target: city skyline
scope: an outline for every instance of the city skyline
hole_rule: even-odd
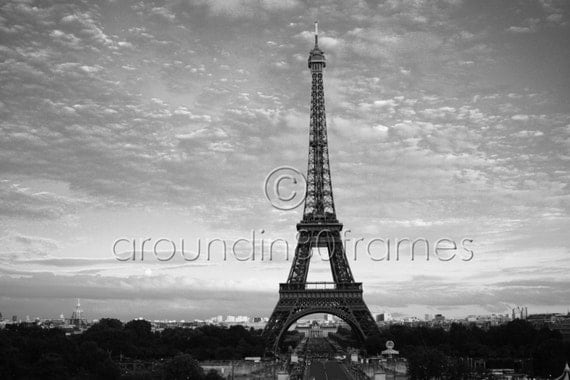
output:
[[[79,305],[76,305],[76,309],[67,313],[62,313],[58,316],[53,318],[34,314],[30,315],[20,315],[4,314],[0,313],[0,320],[9,323],[44,321],[63,319],[69,320],[80,319],[94,323],[104,318],[118,319],[123,322],[127,322],[131,320],[144,320],[152,322],[185,323],[183,322],[199,322],[217,324],[238,324],[242,323],[249,324],[253,324],[260,328],[259,323],[265,324],[269,318],[268,315],[245,315],[237,313],[222,315],[211,315],[205,318],[194,318],[193,316],[183,319],[177,319],[165,318],[161,319],[151,318],[141,315],[136,317],[125,319],[112,316],[100,316],[98,317],[83,315],[83,309],[79,309]],[[555,315],[560,317],[564,317],[570,315],[570,310],[553,313],[528,313],[528,308],[524,307],[516,306],[507,313],[474,314],[450,317],[440,313],[433,314],[427,313],[420,315],[409,315],[396,312],[384,311],[372,314],[376,322],[391,322],[400,323],[423,322],[433,321],[438,318],[444,320],[453,322],[458,321],[468,321],[480,319],[489,319],[496,318],[505,321],[511,321],[517,319],[524,319],[546,315]],[[305,316],[295,321],[298,323],[305,323],[312,320],[330,321],[338,321],[343,322],[342,318],[332,314],[324,313],[313,313]]]
[[[569,5],[562,1],[539,1],[484,3],[472,1],[354,3],[338,2],[309,7],[298,1],[208,1],[114,2],[55,4],[50,2],[10,1],[1,6],[0,33],[2,54],[0,188],[0,311],[6,316],[39,313],[56,317],[81,297],[85,314],[129,319],[145,314],[176,318],[225,314],[236,309],[247,315],[269,315],[277,299],[278,284],[287,278],[290,260],[222,260],[218,249],[211,260],[184,261],[179,255],[165,263],[148,254],[144,261],[119,261],[111,248],[120,239],[137,240],[137,259],[142,241],[185,240],[187,251],[197,250],[197,241],[248,239],[253,231],[267,240],[285,239],[295,247],[295,224],[302,218],[302,208],[286,211],[273,208],[263,193],[264,178],[275,168],[286,165],[306,172],[310,74],[305,64],[313,42],[313,20],[320,19],[320,43],[328,62],[324,81],[329,133],[330,164],[339,219],[344,223],[352,247],[358,239],[426,239],[432,244],[441,239],[472,240],[473,257],[470,261],[429,259],[376,261],[362,253],[359,260],[348,260],[356,278],[364,284],[364,298],[372,312],[459,315],[505,313],[518,304],[537,312],[565,312],[570,305],[569,222],[570,46]],[[315,278],[327,270],[327,262],[312,262]],[[382,243],[375,243],[374,256],[382,255]]]

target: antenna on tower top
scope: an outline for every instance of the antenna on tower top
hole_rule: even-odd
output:
[[[314,24],[315,26],[315,46],[319,45],[318,44],[318,20],[315,20]]]

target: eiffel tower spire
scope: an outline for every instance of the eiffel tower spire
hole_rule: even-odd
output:
[[[303,217],[303,222],[315,223],[337,222],[333,196],[329,161],[323,78],[323,70],[326,66],[326,61],[324,53],[318,46],[318,22],[315,22],[315,45],[309,55],[308,64],[312,77],[311,96],[308,163],[306,195]]]

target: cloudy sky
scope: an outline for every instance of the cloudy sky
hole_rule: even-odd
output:
[[[285,239],[293,246],[301,210],[275,210],[264,196],[264,179],[273,168],[286,165],[305,170],[307,161],[310,76],[305,62],[313,43],[313,20],[319,18],[320,44],[328,59],[325,86],[331,167],[337,214],[348,232],[347,250],[356,280],[364,282],[365,298],[372,311],[419,315],[441,312],[449,316],[506,312],[513,306],[528,305],[529,312],[566,311],[570,306],[569,166],[570,162],[570,4],[565,0],[475,1],[367,1],[306,2],[294,0],[57,1],[7,0],[0,4],[0,306],[3,316],[69,316],[78,297],[89,319],[105,316],[189,319],[221,314],[269,315],[277,300],[278,283],[286,280],[290,264],[281,248],[272,260],[239,261],[230,253],[224,262],[221,242],[256,236],[256,249],[274,239]],[[400,260],[374,261],[361,246],[354,261],[354,241],[378,239],[394,240],[426,238],[431,246],[429,262],[420,253],[413,262],[404,247]],[[472,261],[461,248],[454,260],[443,262],[433,255],[433,244],[440,238],[471,239]],[[183,238],[187,255],[197,252],[200,239],[201,257],[187,263],[178,252],[171,261],[158,261],[151,246],[162,238],[173,240],[180,251]],[[136,261],[118,262],[112,246],[119,239],[122,254],[135,242]],[[327,262],[315,260],[311,279],[325,279]],[[371,247],[372,257],[381,258],[385,247],[377,240]],[[171,248],[164,240],[157,248],[165,258]],[[206,245],[213,240],[210,261],[206,256]],[[142,261],[140,243],[149,239]],[[247,243],[241,242],[238,251],[247,253]]]

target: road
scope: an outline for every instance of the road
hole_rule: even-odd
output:
[[[336,354],[345,354],[339,351],[331,341],[325,337],[311,337],[301,342],[303,343],[299,349],[301,355],[307,358],[308,369],[305,379],[312,380],[352,380],[352,377],[348,375],[348,372],[343,364],[332,359]]]
[[[308,380],[352,380],[352,377],[349,376],[344,368],[344,365],[339,363],[335,361],[312,361],[309,367],[308,376]]]

